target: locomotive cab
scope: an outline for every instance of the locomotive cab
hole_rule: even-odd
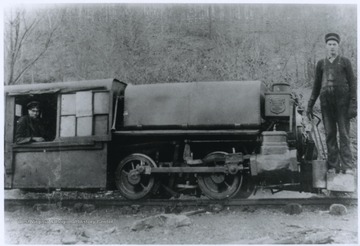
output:
[[[41,189],[62,188],[106,188],[107,168],[107,154],[108,144],[111,139],[111,132],[115,100],[123,91],[126,85],[120,81],[110,79],[101,80],[45,84],[23,85],[5,86],[6,109],[5,126],[5,188]],[[27,114],[26,105],[30,101],[40,101],[40,120],[43,122],[47,137],[44,142],[29,142],[20,144],[16,143],[15,135],[18,119]]]

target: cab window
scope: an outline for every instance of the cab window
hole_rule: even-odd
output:
[[[16,126],[19,119],[24,116],[28,114],[27,104],[32,101],[38,101],[40,104],[40,117],[43,124],[45,133],[44,133],[47,137],[48,141],[53,141],[56,136],[56,129],[57,107],[57,95],[53,93],[49,94],[45,94],[27,95],[15,96],[15,119],[14,137],[16,133]]]
[[[109,92],[105,91],[80,91],[80,92],[61,94],[60,124],[59,135],[61,137],[102,136],[108,134],[109,116]]]

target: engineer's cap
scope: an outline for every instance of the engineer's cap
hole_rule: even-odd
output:
[[[338,34],[334,33],[329,33],[325,35],[325,43],[326,43],[331,40],[333,40],[337,42],[338,43],[340,43],[340,36]]]
[[[27,104],[27,109],[31,109],[36,107],[39,108],[40,107],[40,103],[37,101],[32,101]]]

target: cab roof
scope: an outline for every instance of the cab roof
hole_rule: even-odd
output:
[[[9,95],[16,95],[37,94],[47,93],[66,92],[78,91],[87,90],[111,90],[116,89],[120,85],[126,86],[127,84],[116,79],[110,78],[112,79],[89,80],[79,81],[63,82],[49,83],[27,84],[16,85],[4,86],[4,92]]]

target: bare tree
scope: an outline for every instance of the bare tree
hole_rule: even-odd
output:
[[[11,85],[17,83],[28,69],[30,68],[43,56],[50,46],[53,35],[58,27],[58,25],[54,26],[49,20],[48,31],[43,40],[41,49],[35,54],[34,54],[22,64],[22,54],[28,41],[30,41],[32,35],[36,32],[44,18],[36,16],[30,20],[24,16],[26,13],[24,9],[20,10],[16,9],[8,11],[8,18],[5,24],[5,60],[6,66],[5,73],[6,75],[5,84]]]

